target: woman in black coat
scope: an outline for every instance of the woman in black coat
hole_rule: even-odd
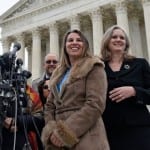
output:
[[[129,46],[129,40],[125,32],[121,27],[114,25],[108,29],[104,35],[102,42],[101,53],[102,58],[105,63],[105,68],[107,75],[108,83],[107,104],[103,116],[104,121],[110,146],[111,150],[150,150],[150,113],[146,105],[150,105],[150,67],[148,62],[143,58],[136,58],[128,54]]]

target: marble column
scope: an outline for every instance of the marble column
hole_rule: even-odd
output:
[[[85,36],[87,39],[89,43],[90,50],[94,53],[93,50],[93,35],[92,37],[93,32],[92,27],[90,23],[86,18],[84,21],[84,26],[83,24],[84,28],[82,28],[82,31]]]
[[[95,55],[99,55],[100,53],[101,40],[103,35],[103,24],[102,15],[100,9],[96,9],[92,11],[91,10],[91,15],[89,16],[91,16],[93,31],[93,45],[94,53]]]
[[[140,27],[141,39],[142,39],[141,43],[142,41],[142,45],[143,57],[147,59],[148,61],[148,56],[147,45],[146,36],[145,27],[145,23],[143,22]]]
[[[115,3],[115,8],[117,20],[117,25],[121,26],[126,32],[129,37],[129,26],[128,19],[127,8],[125,2],[126,1],[120,1]]]
[[[143,5],[144,17],[145,24],[146,36],[147,45],[148,53],[148,59],[150,63],[150,0],[141,0]]]
[[[46,48],[45,52],[46,54],[50,52],[50,39],[48,37],[46,40]]]
[[[58,30],[57,23],[53,23],[49,25],[49,30],[50,44],[50,50],[48,50],[52,53],[56,53],[54,54],[58,55],[59,58],[59,39]]]
[[[28,83],[31,84],[32,82],[33,77],[32,68],[32,64],[31,66],[32,62],[32,47],[33,46],[29,45],[27,47],[27,56],[28,54],[27,59],[28,57],[27,62],[28,60],[27,66],[28,64],[27,70],[29,70],[32,74],[31,78],[28,79]]]
[[[27,65],[28,63],[27,69],[32,72],[32,64],[31,66],[32,62],[32,45],[27,45],[27,55],[28,61]]]
[[[80,20],[78,15],[73,15],[70,19],[70,26],[71,30],[75,29],[80,30]]]
[[[17,53],[17,57],[22,59],[24,63],[25,59],[25,47],[24,34],[22,33],[17,35],[16,34],[17,42],[21,44],[21,48]]]
[[[36,78],[40,77],[41,73],[41,36],[40,31],[37,27],[36,29],[33,29],[32,32],[32,41],[33,39],[32,44],[32,79],[36,79]]]
[[[3,53],[10,51],[10,42],[8,38],[2,38],[2,45]]]
[[[138,57],[143,57],[142,44],[140,29],[139,23],[139,19],[135,16],[131,17],[133,18],[130,18],[129,24],[130,26],[130,30],[132,34],[131,35],[131,47],[133,55],[137,56]]]

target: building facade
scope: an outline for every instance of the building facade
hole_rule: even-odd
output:
[[[43,57],[49,52],[56,52],[60,57],[61,51],[61,46],[64,34],[67,30],[72,29],[78,29],[82,31],[85,35],[89,41],[91,49],[95,55],[99,55],[100,51],[100,47],[101,39],[103,35],[107,28],[115,24],[117,24],[122,27],[126,31],[130,38],[131,44],[131,48],[130,52],[138,57],[143,57],[150,61],[150,0],[21,0],[3,14],[0,18],[0,25],[2,29],[2,36],[1,40],[3,48],[3,52],[7,52],[10,48],[12,42],[17,42],[21,43],[21,49],[17,53],[18,57],[24,59],[25,48],[28,52],[28,68],[32,73],[32,80],[40,76],[42,71],[42,65]]]

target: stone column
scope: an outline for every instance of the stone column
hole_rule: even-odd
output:
[[[17,41],[17,42],[21,44],[21,48],[17,53],[17,57],[22,59],[24,63],[25,59],[25,48],[24,35],[23,33],[20,34],[16,35]]]
[[[150,63],[150,0],[141,0],[143,5],[144,17],[145,24],[146,36],[147,43],[148,55],[148,59]]]
[[[71,30],[75,29],[80,30],[80,23],[79,16],[77,15],[73,15],[70,19],[70,26]]]
[[[90,20],[85,19],[82,21],[84,28],[83,27],[82,31],[87,39],[89,43],[90,50],[94,53],[93,50],[93,38],[92,34],[93,34],[92,26],[91,25]]]
[[[36,78],[40,77],[41,71],[41,36],[40,31],[37,27],[36,29],[33,29],[32,32],[32,41],[33,39],[32,44],[32,79],[36,79]]]
[[[126,1],[119,1],[115,3],[115,8],[117,20],[117,24],[123,28],[126,32],[129,37],[129,25],[128,21],[127,8],[125,2]]]
[[[58,28],[56,23],[53,23],[49,25],[49,30],[50,44],[50,50],[49,51],[53,53],[56,53],[58,56],[59,58],[59,41]]]
[[[131,47],[133,54],[134,55],[138,57],[143,57],[142,44],[140,29],[139,23],[139,19],[135,16],[131,17],[133,18],[130,18],[129,24],[130,26],[130,30],[132,34],[131,35]]]
[[[27,48],[27,52],[28,64],[27,69],[32,72],[32,45],[28,45]]]
[[[27,55],[28,60],[26,61],[28,61],[28,65],[27,70],[29,70],[32,74],[31,78],[28,79],[28,83],[31,84],[32,82],[33,77],[32,68],[32,47],[33,46],[29,45],[27,47],[27,51],[28,57]]]
[[[145,23],[143,22],[140,27],[141,38],[142,40],[141,39],[142,44],[142,48],[144,59],[145,57],[148,61],[148,52],[147,43],[146,36],[145,27]]]
[[[46,40],[46,51],[45,52],[46,54],[50,52],[50,39],[48,37]]]
[[[93,31],[93,47],[94,53],[95,55],[99,55],[100,53],[101,40],[103,35],[103,26],[102,15],[100,9],[96,9],[92,11],[91,12],[91,16]]]
[[[8,38],[2,38],[2,45],[3,53],[11,51],[10,50],[10,42]]]

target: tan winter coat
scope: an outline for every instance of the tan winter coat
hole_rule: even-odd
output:
[[[42,136],[42,140],[45,146],[45,150],[64,150],[67,148],[57,148],[53,146],[50,142],[49,138],[51,131],[56,132],[59,137],[63,140],[66,146],[70,150],[109,150],[109,148],[104,126],[102,119],[102,114],[104,110],[106,101],[106,94],[107,86],[106,75],[104,71],[104,66],[100,59],[96,57],[90,58],[84,58],[79,62],[77,66],[72,67],[67,81],[59,94],[57,90],[56,83],[61,80],[61,76],[65,71],[65,69],[56,69],[51,79],[51,95],[49,96],[45,111],[45,117],[46,125],[43,130]]]

